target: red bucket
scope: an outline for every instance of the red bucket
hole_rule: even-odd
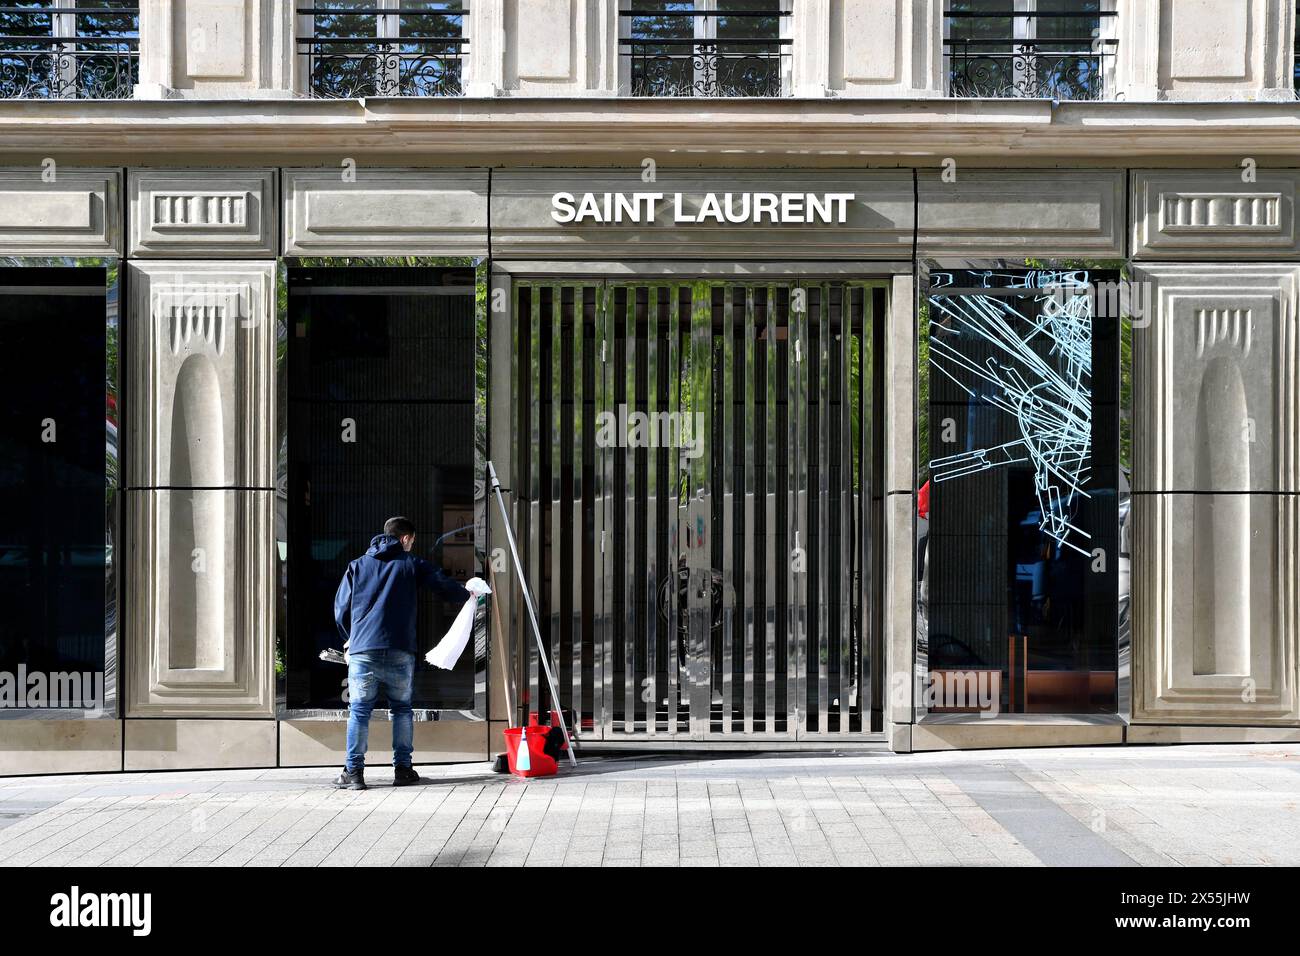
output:
[[[529,728],[535,728],[541,726],[543,730],[550,731],[551,728],[560,727],[561,724],[559,712],[553,710],[550,715],[550,725],[539,725],[540,715],[536,712],[529,713]],[[562,753],[567,753],[569,749],[569,745],[567,737],[561,741],[560,748]]]
[[[530,768],[522,771],[516,766],[521,732],[521,728],[505,728],[504,733],[508,765],[511,773],[524,777],[537,777],[555,775],[558,770],[557,762],[545,752],[545,748],[549,727],[541,726],[529,726],[527,730],[528,748]]]

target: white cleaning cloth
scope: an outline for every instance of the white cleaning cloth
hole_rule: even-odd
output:
[[[447,632],[435,647],[425,655],[426,661],[436,667],[449,670],[453,668],[469,642],[473,632],[474,619],[479,597],[491,593],[490,588],[482,579],[475,577],[468,580],[465,585],[471,596],[464,604]]]

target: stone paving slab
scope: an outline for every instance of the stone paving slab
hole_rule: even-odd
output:
[[[896,755],[880,752],[723,756],[589,757],[559,777],[527,781],[491,773],[487,766],[421,767],[424,784],[397,789],[382,768],[371,770],[367,792],[337,791],[328,785],[336,769],[243,770],[0,778],[0,866],[677,866],[1300,865],[1300,745],[1201,745]]]

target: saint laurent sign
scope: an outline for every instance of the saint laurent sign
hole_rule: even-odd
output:
[[[849,205],[856,193],[756,192],[702,193],[697,204],[691,194],[652,192],[617,193],[582,193],[558,192],[552,195],[552,218],[559,224],[579,223],[610,224],[636,223],[653,224],[667,205],[670,209],[672,221],[679,224],[702,223],[739,224],[845,224]]]

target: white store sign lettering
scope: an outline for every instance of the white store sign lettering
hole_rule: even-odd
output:
[[[855,193],[747,192],[703,193],[697,210],[689,208],[683,193],[642,192],[626,193],[581,193],[557,192],[552,197],[552,218],[559,224],[580,223],[607,224],[637,223],[654,224],[661,203],[671,198],[672,222],[680,224],[702,223],[757,224],[845,224],[849,203],[855,199]]]

